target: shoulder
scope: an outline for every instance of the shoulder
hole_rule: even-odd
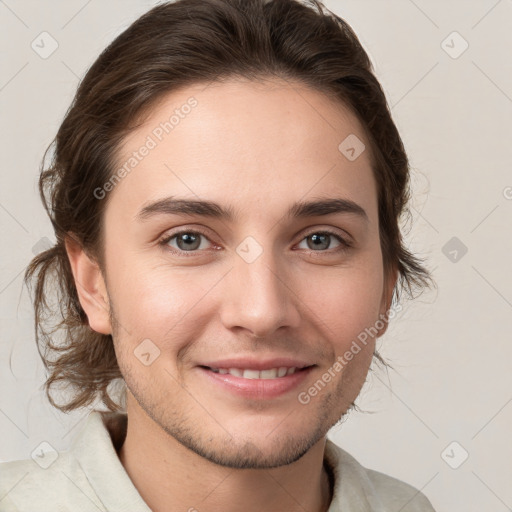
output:
[[[358,510],[369,511],[395,512],[399,510],[403,512],[435,512],[428,498],[419,490],[406,482],[380,472],[364,467],[349,453],[328,439],[326,445],[325,458],[333,474],[334,482],[334,493],[331,507],[328,512],[335,512],[346,509],[340,505],[350,504],[359,506]],[[365,508],[360,508],[363,503]]]
[[[46,512],[70,512],[74,510],[88,510],[92,508],[101,511],[105,509],[91,485],[88,474],[83,466],[83,459],[79,458],[80,452],[76,449],[77,441],[83,442],[84,438],[94,425],[94,416],[90,416],[86,426],[71,445],[70,450],[54,451],[48,444],[48,451],[43,448],[33,453],[30,459],[18,460],[0,463],[0,512],[27,512],[31,511]],[[95,459],[101,459],[101,455],[96,452],[99,446],[95,443],[96,437],[92,437],[86,449],[92,454],[96,451]]]
[[[69,512],[86,511],[105,512],[109,510],[129,510],[133,512],[150,512],[122,465],[116,452],[116,447],[121,441],[126,431],[127,415],[93,410],[88,414],[85,424],[72,441],[69,449],[58,452],[53,449],[45,453],[43,449],[31,455],[32,459],[13,461],[0,464],[0,512]]]
[[[23,512],[31,510],[37,510],[41,512],[66,512],[74,509],[85,510],[91,508],[92,504],[96,505],[95,510],[104,510],[97,498],[78,462],[68,451],[43,453],[40,460],[26,459],[0,463],[0,512]],[[71,504],[73,508],[68,508]]]
[[[433,507],[429,500],[420,490],[405,482],[390,476],[374,470],[366,469],[367,474],[382,502],[390,511],[400,510],[403,512],[435,512]]]

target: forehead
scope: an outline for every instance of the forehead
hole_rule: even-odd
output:
[[[373,177],[369,144],[359,120],[343,103],[301,84],[277,79],[261,82],[234,79],[221,83],[198,84],[175,91],[163,97],[150,111],[143,124],[125,138],[117,153],[116,172],[124,168],[123,178],[116,181],[108,209],[122,201],[124,210],[133,215],[146,203],[169,195],[209,200],[224,204],[238,213],[277,209],[283,202],[288,205],[311,196],[344,197],[362,204],[369,214],[376,214],[376,185]],[[355,146],[362,153],[355,159],[347,159],[346,146]]]

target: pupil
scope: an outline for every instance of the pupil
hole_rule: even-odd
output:
[[[321,248],[327,248],[328,244],[328,239],[329,235],[323,234],[313,234],[315,235],[311,235],[311,239],[315,248],[319,248],[321,245],[322,247]]]
[[[179,242],[183,242],[185,243],[185,247],[180,247],[181,249],[185,248],[185,250],[195,249],[198,247],[198,243],[197,243],[199,239],[200,238],[195,235],[191,234],[182,234],[178,239]]]

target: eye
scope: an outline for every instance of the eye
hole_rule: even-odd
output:
[[[157,243],[162,246],[166,246],[175,250],[172,252],[195,252],[198,250],[203,250],[207,248],[203,242],[204,240],[208,240],[205,234],[195,231],[182,231],[166,236]]]
[[[333,252],[344,250],[351,246],[346,240],[336,233],[328,231],[320,231],[311,233],[305,237],[301,242],[302,244],[305,240],[307,245],[306,249],[312,250],[315,252],[323,252],[327,249],[332,248],[330,243],[334,240],[339,244],[333,248],[335,249]]]
[[[198,252],[209,248],[208,244],[212,245],[207,235],[198,231],[188,230],[183,230],[163,237],[158,244],[174,253],[186,256],[192,256]],[[352,245],[338,234],[330,231],[318,231],[308,234],[300,243],[306,242],[307,247],[300,247],[298,248],[305,249],[315,252],[340,252],[346,250]],[[332,248],[333,240],[337,244]]]

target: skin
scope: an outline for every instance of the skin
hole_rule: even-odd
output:
[[[80,298],[91,328],[100,333],[112,334],[119,365],[127,386],[128,432],[118,456],[135,486],[152,511],[184,510],[233,511],[326,511],[332,498],[323,459],[327,431],[350,409],[366,378],[377,339],[386,330],[386,324],[306,406],[296,397],[324,375],[364,329],[374,325],[389,307],[397,272],[384,273],[379,237],[377,188],[371,167],[370,145],[357,118],[344,105],[302,85],[274,79],[259,83],[233,79],[224,83],[200,84],[170,93],[152,110],[146,121],[126,138],[117,158],[120,167],[146,140],[151,131],[194,95],[199,104],[111,191],[104,215],[105,249],[105,275],[77,244],[68,239],[67,249]],[[275,356],[299,357],[316,366],[297,389],[271,399],[244,399],[211,384],[196,366],[202,362],[238,356],[266,359]],[[214,201],[236,213],[232,221],[204,217],[162,214],[140,221],[136,215],[148,202],[170,196]],[[347,198],[364,208],[368,221],[350,212],[302,218],[286,218],[286,211],[295,201]],[[204,231],[189,257],[178,237],[161,246],[157,240],[180,231]],[[351,133],[366,144],[366,150],[354,161],[349,161],[337,147]],[[249,264],[235,250],[248,235],[255,239],[264,252]],[[144,339],[149,339],[161,352],[149,366],[143,365],[133,352]],[[353,244],[344,251],[336,236],[327,237],[320,248],[311,243],[311,235],[329,230]]]

